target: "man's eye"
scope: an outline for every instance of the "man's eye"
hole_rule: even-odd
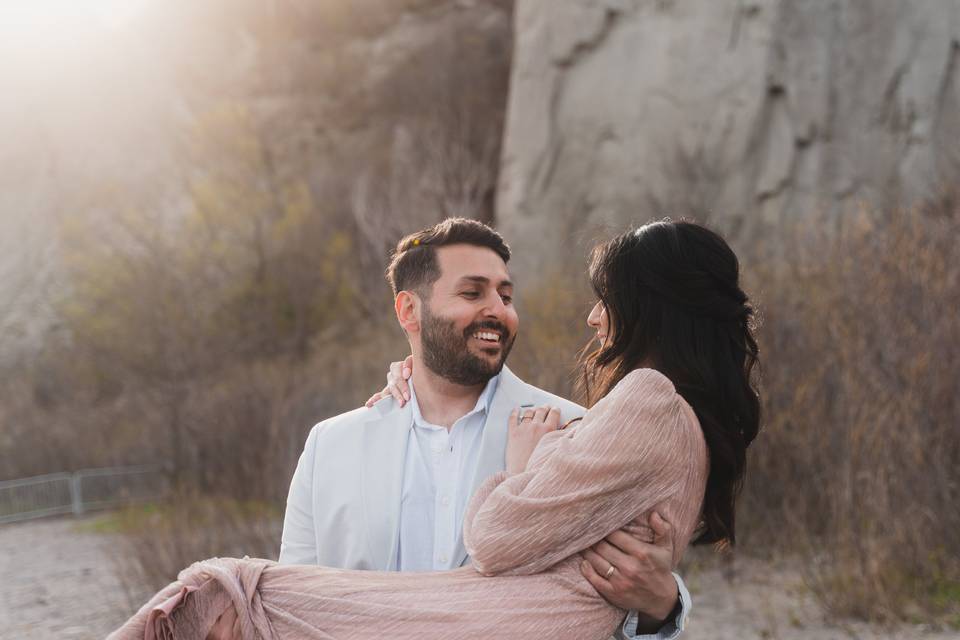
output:
[[[479,295],[479,293],[475,291],[465,291],[467,292],[462,292],[461,295],[469,299],[476,299]]]
[[[513,299],[511,295],[501,295],[501,297],[502,301],[506,304],[511,304]]]

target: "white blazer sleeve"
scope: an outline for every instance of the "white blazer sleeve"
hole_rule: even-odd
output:
[[[285,512],[279,559],[280,564],[318,564],[317,543],[315,531],[313,509],[313,480],[316,457],[316,448],[317,434],[321,425],[317,424],[309,434],[290,485]]]

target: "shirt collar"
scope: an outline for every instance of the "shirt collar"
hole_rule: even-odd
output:
[[[460,418],[482,412],[485,414],[489,412],[489,408],[498,385],[500,376],[499,374],[490,379],[484,389],[481,393],[473,409]],[[419,426],[436,426],[424,419],[421,413],[417,399],[412,379],[409,380],[410,396],[410,404],[412,409],[413,421],[414,425]]]

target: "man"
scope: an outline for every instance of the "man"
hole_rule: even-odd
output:
[[[280,563],[321,565],[357,569],[420,571],[453,569],[469,562],[460,532],[468,498],[485,478],[504,469],[508,415],[514,407],[552,406],[560,409],[562,422],[583,415],[584,408],[520,381],[504,364],[516,337],[519,320],[512,303],[513,287],[508,273],[509,249],[497,232],[476,221],[453,218],[401,239],[386,274],[395,295],[395,314],[409,341],[414,364],[408,403],[400,403],[392,397],[319,423],[310,433],[293,478],[287,502],[280,557]],[[650,525],[661,534],[655,544],[643,543],[621,530],[584,553],[583,573],[605,599],[629,612],[617,636],[632,638],[652,633],[661,639],[679,636],[689,607],[689,596],[679,577],[670,573],[671,544],[668,524],[654,518]]]

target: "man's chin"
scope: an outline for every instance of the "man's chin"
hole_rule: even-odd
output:
[[[503,367],[505,362],[502,351],[498,349],[494,353],[486,354],[483,360],[486,366],[486,370],[490,375],[491,377],[499,374]]]
[[[485,364],[487,369],[493,371],[493,375],[499,372],[503,365],[505,359],[502,347],[498,345],[494,347],[481,347],[471,351],[476,358]]]
[[[511,350],[512,345],[512,341],[506,344],[497,344],[489,346],[480,346],[468,350],[486,365],[492,376],[500,373]]]

